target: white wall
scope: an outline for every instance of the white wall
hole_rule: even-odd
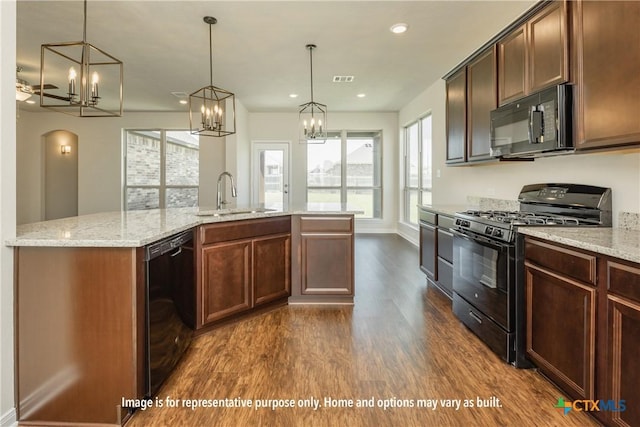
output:
[[[10,425],[15,421],[14,402],[14,369],[13,278],[13,249],[4,246],[3,241],[15,237],[16,221],[15,211],[16,207],[16,125],[15,118],[16,114],[15,89],[13,82],[15,77],[16,39],[16,2],[12,0],[0,1],[0,63],[0,425]]]
[[[535,162],[495,162],[473,166],[446,166],[446,112],[445,83],[441,79],[419,95],[399,112],[400,128],[427,111],[431,111],[433,115],[433,204],[465,204],[468,195],[515,200],[522,186],[526,184],[545,182],[562,182],[577,183],[610,187],[613,195],[612,200],[614,219],[614,226],[616,226],[618,213],[622,211],[633,212],[640,212],[640,150],[600,153],[575,154],[535,159]],[[415,239],[417,231],[408,231]],[[408,229],[400,224],[399,229]],[[441,177],[436,177],[439,170]]]
[[[383,140],[382,166],[383,170],[383,218],[379,220],[358,220],[356,228],[358,232],[396,232],[398,198],[396,189],[398,185],[397,179],[398,131],[397,113],[351,113],[329,112],[327,119],[330,130],[382,130]],[[290,192],[290,204],[297,207],[306,202],[306,181],[307,145],[298,143],[298,113],[249,113],[249,136],[251,141],[290,141],[291,145]]]
[[[108,211],[120,210],[122,202],[122,130],[128,128],[148,128],[189,129],[188,113],[126,113],[121,118],[79,118],[55,112],[37,112],[33,113],[21,112],[18,122],[17,140],[18,146],[17,158],[18,224],[27,223],[41,220],[42,164],[42,135],[54,130],[65,129],[78,135],[78,154],[79,158],[78,181],[78,214],[84,214]],[[215,203],[216,179],[219,173],[225,170],[225,138],[202,137],[200,159],[201,205],[211,206]]]

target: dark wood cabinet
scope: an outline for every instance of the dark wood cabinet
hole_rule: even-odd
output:
[[[446,164],[462,163],[466,162],[466,72],[466,68],[463,68],[446,80],[446,125],[447,129],[446,150]]]
[[[290,217],[283,217],[216,223],[204,225],[199,228],[197,267],[198,279],[196,300],[197,314],[196,328],[201,328],[235,314],[250,310],[257,306],[288,297],[291,289],[291,252]]]
[[[485,160],[490,158],[491,137],[490,128],[490,112],[497,107],[496,82],[496,62],[495,47],[491,47],[467,65],[467,118],[466,122],[467,140],[466,151],[467,161]]]
[[[308,302],[320,302],[353,303],[354,289],[354,244],[353,215],[319,216],[304,215],[292,217],[292,241],[295,252],[292,268],[292,287],[289,303]]]
[[[498,96],[500,106],[545,88],[565,82],[569,80],[569,71],[568,4],[564,1],[554,1],[549,3],[519,27],[497,42],[498,52]]]
[[[502,105],[511,101],[522,97],[526,95],[527,70],[526,35],[526,26],[524,25],[513,31],[503,39],[497,43],[498,55],[498,90],[499,104]]]
[[[602,402],[601,410],[590,413],[606,426],[640,426],[640,372],[637,368],[637,360],[640,350],[640,265],[635,263],[532,238],[525,237],[525,272],[527,328],[527,354],[540,370],[574,400],[588,399]]]
[[[425,208],[419,208],[420,228],[419,256],[420,262],[420,269],[426,274],[428,283],[434,285],[450,299],[453,295],[453,236],[449,229],[453,224],[453,217],[441,213],[437,213],[430,211]]]
[[[640,136],[640,55],[640,1],[582,1],[575,3],[574,32],[573,38],[575,46],[574,71],[576,78],[576,149],[591,149],[640,144]]]
[[[640,372],[637,368],[637,361],[640,354],[640,265],[607,258],[602,269],[607,279],[607,316],[603,317],[603,327],[607,333],[606,346],[607,350],[606,357],[602,364],[606,374],[604,378],[604,385],[599,396],[602,400],[613,400],[616,408],[622,409],[620,402],[624,401],[624,411],[609,411],[603,414],[610,425],[630,427],[640,425]]]

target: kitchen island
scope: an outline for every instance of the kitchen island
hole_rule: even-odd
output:
[[[281,304],[292,298],[294,303],[353,303],[353,215],[358,212],[340,205],[310,204],[300,208],[273,210],[257,208],[218,210],[188,208],[102,213],[18,226],[16,239],[5,243],[15,247],[17,404],[18,419],[21,425],[84,425],[89,424],[122,425],[135,409],[122,402],[135,402],[149,395],[147,332],[149,322],[148,245],[179,233],[193,233],[193,242],[177,248],[192,253],[194,276],[183,279],[186,305],[191,305],[196,314],[191,327],[204,331],[230,315],[237,316],[274,303]]]

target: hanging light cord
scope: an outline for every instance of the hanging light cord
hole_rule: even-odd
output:
[[[86,37],[87,17],[87,0],[84,0],[84,10],[83,29],[83,43],[86,43]]]
[[[213,24],[209,23],[210,47],[210,85],[213,86],[213,79],[212,52],[212,25]]]
[[[313,45],[311,45],[310,47],[309,45],[310,59],[310,67],[311,71],[310,73],[311,93],[311,101],[313,104],[313,66],[312,57]]]

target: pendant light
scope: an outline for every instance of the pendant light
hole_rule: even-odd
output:
[[[210,84],[194,92],[189,95],[189,110],[190,130],[191,134],[196,134],[204,136],[219,137],[235,134],[235,95],[229,91],[213,86],[212,36],[212,25],[217,23],[217,19],[206,15],[203,19],[205,23],[209,25],[210,57]]]
[[[313,81],[313,62],[312,57],[313,51],[317,46],[314,44],[307,44],[306,47],[309,51],[310,64],[311,98],[310,102],[300,105],[299,118],[299,132],[300,134],[299,143],[325,143],[327,136],[327,127],[326,115],[327,109],[326,105],[314,102]]]
[[[34,91],[40,95],[40,106],[79,117],[118,117],[122,115],[123,109],[123,63],[115,57],[87,42],[86,38],[87,28],[87,0],[84,0],[83,41],[42,44],[41,50],[40,85],[34,87]]]

